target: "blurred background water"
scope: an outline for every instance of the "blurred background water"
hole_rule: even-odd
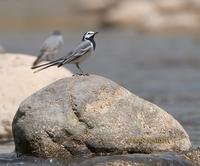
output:
[[[79,42],[84,32],[88,30],[96,30],[100,32],[96,37],[97,47],[96,54],[82,65],[83,70],[93,74],[98,74],[109,78],[127,88],[135,94],[148,100],[158,105],[174,116],[183,126],[187,131],[194,146],[200,145],[200,59],[200,33],[198,32],[200,28],[200,3],[196,0],[176,0],[170,1],[164,0],[161,2],[157,0],[129,1],[131,0],[121,1],[117,0],[105,1],[78,0],[74,2],[63,0],[57,1],[49,0],[42,1],[8,0],[0,1],[0,43],[8,52],[29,54],[34,56],[38,55],[40,47],[46,37],[48,37],[54,29],[61,29],[64,39],[65,45],[59,55],[64,55]],[[14,146],[9,144],[0,149],[0,152],[7,152],[5,147],[12,149]],[[66,65],[71,71],[76,72],[75,66]]]

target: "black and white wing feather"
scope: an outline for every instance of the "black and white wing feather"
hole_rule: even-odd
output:
[[[73,62],[75,60],[81,56],[82,56],[87,53],[92,49],[93,49],[93,46],[92,46],[90,41],[84,41],[82,42],[73,50],[69,53],[67,55],[64,59],[62,63],[63,64],[58,65],[58,67],[59,67],[67,63]]]

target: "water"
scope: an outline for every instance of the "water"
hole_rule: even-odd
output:
[[[106,31],[100,31],[96,38],[97,44],[96,55],[82,65],[84,71],[91,73],[98,74],[110,78],[139,96],[151,101],[158,105],[174,116],[183,126],[188,133],[194,146],[200,145],[200,72],[200,36],[197,34],[141,34],[136,33],[129,30],[125,31],[119,30],[110,30]],[[16,52],[28,54],[37,55],[42,41],[52,32],[5,32],[0,32],[0,43],[10,52]],[[61,53],[63,55],[75,45],[78,43],[83,32],[71,31],[65,31],[63,33],[65,41],[65,47]],[[68,65],[67,67],[74,72],[76,71],[75,67]]]

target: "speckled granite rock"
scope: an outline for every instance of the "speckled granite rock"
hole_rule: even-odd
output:
[[[62,79],[46,87],[35,93],[22,102],[15,116],[13,123],[13,131],[17,153],[30,154],[42,157],[58,157],[84,154],[101,153],[130,153],[137,152],[148,153],[160,151],[184,151],[189,149],[191,145],[188,135],[182,127],[173,117],[163,110],[155,105],[136,96],[124,88],[109,80],[99,76],[92,75],[88,76],[78,76]]]
[[[200,166],[200,147],[198,147],[193,149],[192,149],[183,153],[182,156],[183,158],[187,160],[192,162],[193,163],[198,166]]]

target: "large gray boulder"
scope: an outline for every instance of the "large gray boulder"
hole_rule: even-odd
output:
[[[29,154],[42,157],[67,157],[67,156],[97,153],[131,153],[135,152],[148,153],[160,151],[185,151],[189,149],[191,145],[188,135],[179,123],[169,114],[157,106],[136,96],[124,88],[109,80],[99,76],[92,75],[88,76],[76,76],[69,78],[62,79],[46,87],[35,93],[22,102],[16,114],[12,124],[16,150],[18,153]]]

